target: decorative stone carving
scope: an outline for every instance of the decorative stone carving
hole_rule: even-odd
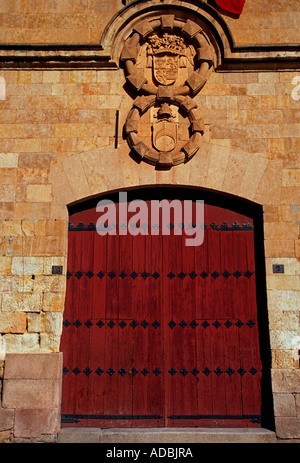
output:
[[[125,125],[125,133],[129,145],[139,158],[153,165],[168,167],[188,161],[199,149],[204,131],[204,123],[202,115],[196,104],[192,98],[198,93],[205,84],[212,70],[213,60],[212,48],[208,38],[199,25],[190,20],[177,19],[174,15],[169,14],[140,22],[134,27],[131,35],[125,42],[120,59],[123,64],[128,85],[136,92],[137,96],[133,103],[133,107],[129,113]]]

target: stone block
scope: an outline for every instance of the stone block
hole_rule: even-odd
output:
[[[11,271],[11,258],[9,257],[0,257],[0,275],[10,275]]]
[[[30,220],[47,219],[50,214],[50,204],[42,203],[33,203],[21,202],[15,204],[14,209],[14,219],[19,220],[17,219],[24,220]]]
[[[265,253],[266,257],[294,257],[295,255],[295,247],[294,240],[290,239],[285,239],[279,240],[277,239],[273,240],[267,239],[269,240],[265,240]]]
[[[19,157],[19,168],[40,168],[38,169],[45,168],[49,168],[51,161],[53,158],[53,153],[46,153],[26,152],[22,152]]]
[[[32,202],[51,202],[52,200],[52,186],[50,185],[41,185],[37,184],[39,185],[28,185],[27,188],[27,195],[26,197],[27,201]]]
[[[300,394],[295,394],[295,398],[296,410],[297,416],[300,417]]]
[[[14,203],[12,202],[0,202],[0,220],[9,220],[13,219],[14,213]]]
[[[35,333],[29,333],[25,332],[24,334],[5,334],[6,345],[7,351],[11,353],[16,352],[29,352],[27,353],[38,352],[40,349],[40,343],[39,334]]]
[[[7,431],[0,431],[0,443],[8,443],[12,441],[11,431],[9,430]]]
[[[271,290],[267,292],[269,310],[274,310],[283,312],[284,311],[297,311],[297,309],[300,305],[300,291],[283,291],[280,289],[278,290]]]
[[[10,316],[12,312],[40,312],[42,308],[42,293],[4,293],[2,300],[2,309],[3,313],[8,312]]]
[[[291,439],[300,438],[300,421],[298,418],[294,417],[277,417],[275,422],[276,426],[276,434],[278,438],[285,439]]]
[[[0,406],[0,431],[3,431],[11,429],[13,427],[14,419],[14,409],[1,408]]]
[[[19,154],[15,153],[0,153],[0,168],[13,168],[18,167],[18,162]]]
[[[24,313],[6,313],[0,312],[0,331],[2,334],[11,333],[25,333],[26,329],[26,314]]]
[[[274,393],[300,393],[300,370],[276,369],[272,369],[271,373],[272,375],[272,388]]]
[[[45,293],[43,299],[42,311],[59,312],[63,312],[64,308],[65,300],[65,293]]]
[[[264,231],[265,239],[276,240],[284,240],[287,236],[291,239],[297,239],[298,237],[299,229],[298,224],[291,223],[287,222],[266,222],[264,225]]]
[[[60,383],[58,380],[38,379],[30,380],[32,379],[8,379],[3,381],[3,390],[2,395],[3,407],[7,408],[26,409],[43,409],[60,408]]]
[[[40,410],[34,409],[16,409],[15,416],[14,437],[31,438],[37,437],[43,434],[57,434],[60,428],[60,411],[57,409],[44,409]]]
[[[281,291],[290,290],[295,291],[300,290],[300,285],[299,276],[291,275],[276,274],[272,275],[267,275],[267,289],[274,290],[283,290]]]
[[[42,257],[30,257],[27,256],[23,257],[13,257],[12,260],[12,266],[11,271],[13,275],[41,275],[43,272],[43,266],[44,262]]]
[[[294,417],[296,416],[296,412],[295,401],[294,395],[290,394],[280,394],[276,393],[273,395],[274,407],[274,412],[275,416],[290,417]]]

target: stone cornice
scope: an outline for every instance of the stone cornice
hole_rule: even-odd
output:
[[[136,0],[124,6],[110,21],[107,25],[98,44],[9,44],[0,44],[0,69],[50,69],[119,69],[119,58],[123,43],[134,24],[138,21],[159,15],[164,12],[172,13],[179,17],[187,16],[206,27],[211,40],[214,44],[218,58],[215,67],[215,71],[239,71],[300,70],[300,44],[272,44],[239,46],[235,44],[230,30],[224,18],[212,7],[202,0],[172,0],[171,4],[163,3],[159,0]]]

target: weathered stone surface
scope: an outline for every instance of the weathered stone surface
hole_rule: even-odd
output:
[[[0,406],[0,431],[3,431],[8,430],[13,428],[14,420],[14,413],[15,413],[14,409],[2,408]],[[1,439],[0,441],[1,443]]]
[[[274,412],[275,416],[286,417],[294,417],[297,415],[296,411],[295,402],[295,398],[293,394],[281,394],[275,393],[273,397],[274,405]]]
[[[272,371],[272,387],[274,393],[300,393],[300,370],[276,369]]]
[[[47,354],[41,353],[27,355],[26,353],[7,353],[6,358],[4,379],[24,379],[60,379],[62,372],[62,353],[51,353]]]
[[[7,379],[3,381],[3,407],[6,408],[29,409],[42,409],[59,408],[60,404],[60,383],[58,380],[38,379]],[[46,390],[48,394],[44,394]]]
[[[32,438],[40,436],[42,434],[57,434],[60,428],[60,409],[44,409],[40,410],[34,409],[17,409],[15,414],[15,418],[14,437],[19,438],[19,437],[26,438]]]
[[[276,434],[278,438],[285,439],[293,439],[300,438],[300,421],[298,418],[294,417],[277,417],[276,420]]]
[[[85,443],[97,442],[102,443],[166,443],[170,444],[179,443],[272,443],[276,442],[275,433],[264,429],[211,429],[202,428],[190,430],[183,428],[163,429],[159,428],[139,429],[134,428],[129,431],[125,429],[120,429],[94,430],[90,428],[64,428],[59,432],[58,439],[58,443],[72,443],[76,442]]]

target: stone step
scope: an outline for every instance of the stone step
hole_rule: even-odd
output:
[[[166,444],[189,443],[273,443],[277,442],[275,433],[266,429],[258,428],[245,428],[241,429],[235,428],[158,428],[135,428],[125,429],[113,428],[109,429],[91,428],[78,428],[66,427],[61,429],[58,435],[58,443],[135,443],[162,443]]]

